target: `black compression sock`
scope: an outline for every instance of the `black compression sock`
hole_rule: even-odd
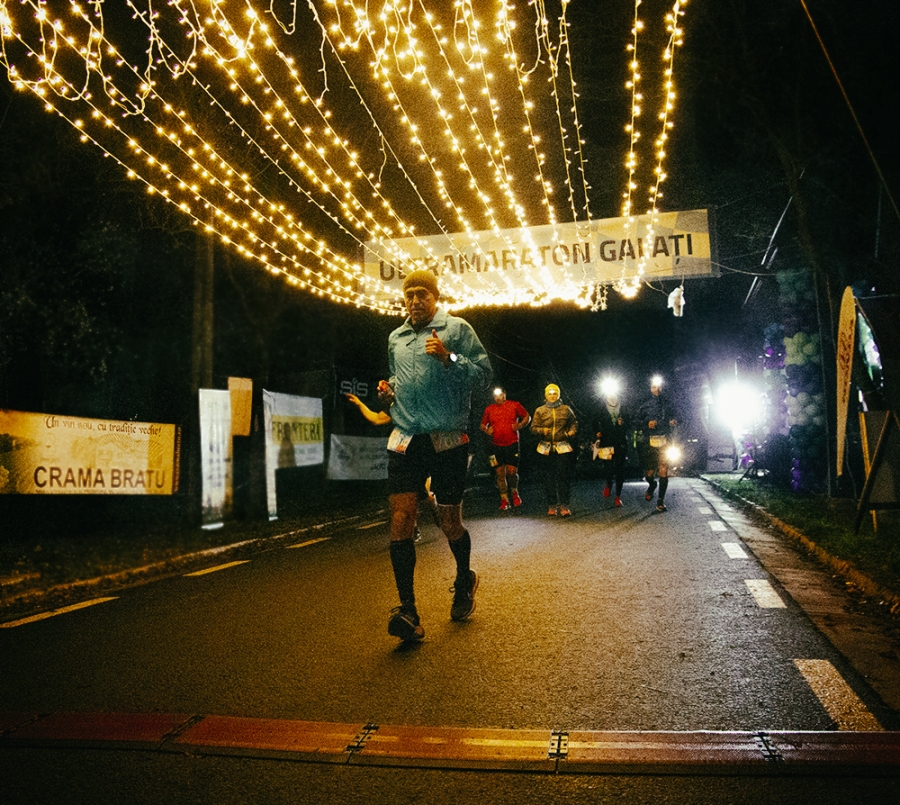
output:
[[[659,492],[658,499],[660,503],[664,500],[669,481],[668,477],[661,477],[659,480]]]
[[[470,556],[471,550],[471,542],[469,532],[465,531],[461,537],[456,540],[449,541],[449,545],[457,563],[457,577],[461,576],[469,571]]]
[[[391,541],[390,546],[390,555],[399,597],[402,604],[414,604],[415,599],[414,592],[414,572],[416,561],[415,542],[411,539],[399,541]]]

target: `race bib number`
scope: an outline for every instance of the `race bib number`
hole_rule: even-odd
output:
[[[388,450],[397,453],[404,454],[406,451],[413,437],[410,435],[404,433],[395,428],[391,433],[388,439]]]

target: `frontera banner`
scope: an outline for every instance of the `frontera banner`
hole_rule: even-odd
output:
[[[178,491],[180,429],[175,425],[73,417],[61,415],[22,412],[0,409],[0,494],[97,494],[170,495]]]
[[[274,519],[277,515],[276,487],[275,476],[277,469],[324,464],[323,408],[321,399],[289,395],[263,390],[264,417],[266,433],[267,497],[270,518]]]
[[[441,279],[443,292],[453,298],[524,294],[537,286],[575,289],[615,282],[641,266],[647,280],[676,279],[715,275],[707,209],[624,218],[604,219],[595,221],[365,242],[364,273],[382,289],[385,298],[402,294],[402,280],[415,269],[432,269]]]

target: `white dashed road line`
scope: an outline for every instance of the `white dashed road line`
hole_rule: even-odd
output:
[[[746,559],[748,556],[739,543],[730,542],[732,543],[722,543],[722,547],[730,558],[735,559]]]
[[[330,540],[330,537],[322,537],[320,538],[312,539],[299,543],[292,545],[286,547],[289,549],[293,549],[300,548],[326,541]]]
[[[117,599],[117,597],[102,597],[57,609],[20,619],[4,623],[0,623],[0,628],[11,628],[45,619],[70,612]]]
[[[699,506],[698,509],[698,513],[705,515],[710,515],[714,513],[711,508],[707,506]]]
[[[763,579],[745,580],[744,581],[760,608],[786,608],[786,605],[768,581]]]
[[[708,521],[708,524],[711,530],[717,532],[722,532],[727,530],[726,524],[719,520],[714,520],[712,521]]]
[[[388,521],[386,520],[379,521],[358,526],[357,530],[365,530],[379,526],[386,525]]]
[[[795,659],[794,663],[837,726],[838,730],[863,731],[882,731],[883,727],[865,706],[830,662],[826,660],[807,660]]]
[[[251,560],[238,560],[209,568],[185,574],[186,577],[193,577],[200,576],[226,569],[249,562]]]

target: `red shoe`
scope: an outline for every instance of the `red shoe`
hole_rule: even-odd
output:
[[[499,510],[504,511],[509,510],[510,506],[508,499],[504,498],[500,501]]]
[[[615,497],[614,502],[615,507],[620,507],[623,505],[620,497]]]
[[[520,497],[516,491],[513,494],[512,502],[514,507],[518,507],[522,505],[522,501]]]
[[[606,499],[610,496],[611,492],[611,487],[609,486],[604,487],[603,495]]]
[[[571,510],[565,507],[561,507],[559,511],[559,515],[563,518],[570,517],[572,513]]]
[[[558,511],[557,507],[550,507],[548,511],[548,515],[552,517],[553,517],[557,516],[558,512]]]

